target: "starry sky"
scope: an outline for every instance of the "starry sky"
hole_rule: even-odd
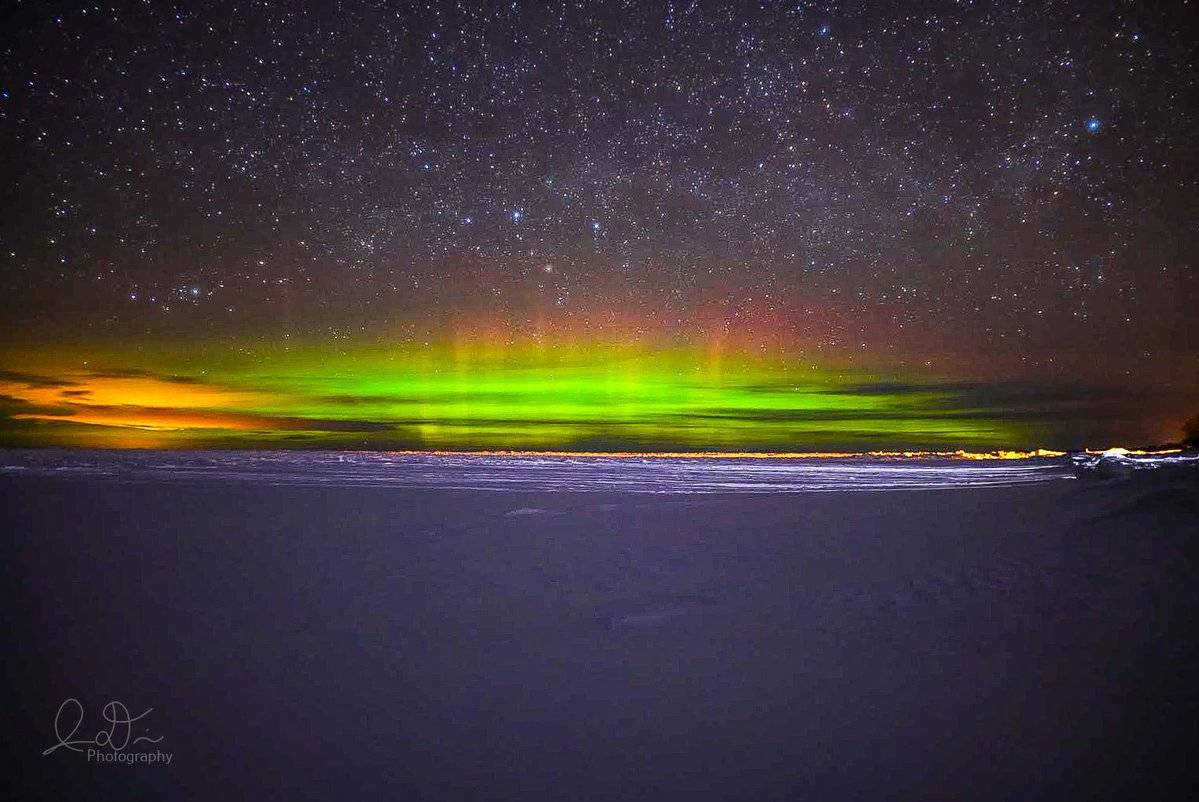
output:
[[[16,1],[0,40],[0,443],[20,445],[324,445],[340,447],[585,448],[1078,447],[1170,441],[1199,406],[1199,277],[1199,151],[1195,3],[459,3],[242,2],[90,4]]]

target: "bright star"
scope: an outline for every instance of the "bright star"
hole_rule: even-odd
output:
[[[1085,126],[1087,131],[1093,133],[1099,131],[1102,125],[1102,121],[1096,117],[1091,117],[1086,121]]]

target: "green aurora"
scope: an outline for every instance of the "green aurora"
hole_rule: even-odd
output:
[[[407,347],[302,345],[267,349],[158,347],[128,352],[80,349],[6,354],[0,364],[0,441],[9,446],[48,445],[132,447],[304,447],[457,450],[562,450],[809,451],[839,449],[992,449],[1035,445],[1040,431],[1037,421],[1015,419],[979,398],[970,385],[815,365],[778,355],[721,352],[690,347],[650,348],[638,345],[498,345],[470,342]]]

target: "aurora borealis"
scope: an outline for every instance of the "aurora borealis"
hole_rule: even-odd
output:
[[[1004,420],[998,410],[982,408],[964,387],[906,383],[858,372],[830,370],[777,358],[615,345],[501,347],[484,342],[435,347],[398,349],[371,348],[333,354],[320,346],[298,347],[250,357],[233,354],[206,360],[201,370],[146,369],[155,359],[144,354],[123,363],[111,354],[103,367],[79,364],[37,373],[37,364],[0,374],[0,392],[7,400],[5,437],[15,441],[135,447],[205,445],[351,446],[440,449],[611,449],[767,450],[890,447],[998,447],[1031,442],[1036,428]]]
[[[1199,406],[1197,164],[1194,52],[1183,7],[1048,3],[1036,6],[776,4],[378,4],[17,4],[0,52],[0,325],[0,444],[458,449],[741,450],[1069,448],[1171,442]]]

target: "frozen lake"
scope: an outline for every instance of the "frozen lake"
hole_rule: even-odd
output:
[[[269,451],[81,451],[33,450],[0,452],[0,471],[11,475],[72,476],[121,481],[240,481],[284,485],[319,485],[511,491],[690,493],[856,491],[1012,486],[1074,478],[1074,470],[1068,458],[975,461],[940,458],[736,458],[426,454],[373,452]]]

